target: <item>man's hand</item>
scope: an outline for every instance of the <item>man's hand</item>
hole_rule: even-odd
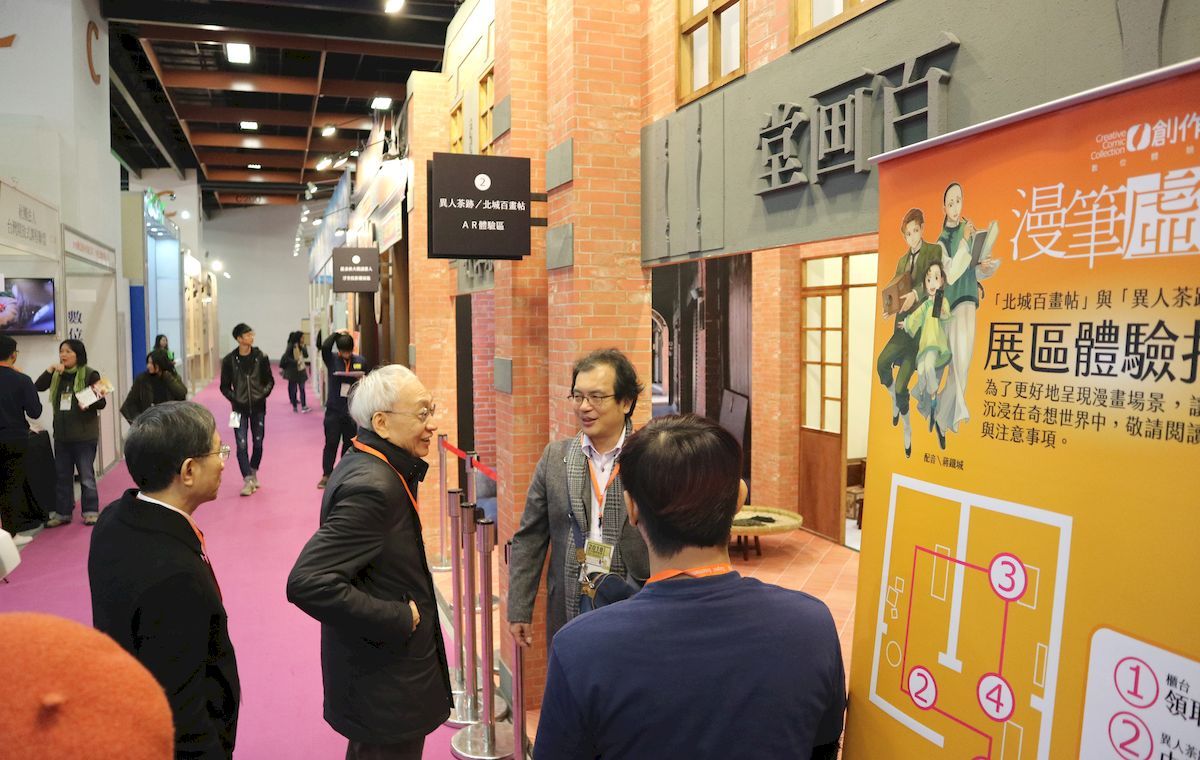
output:
[[[906,312],[912,308],[916,301],[917,295],[915,289],[903,295],[900,312]]]
[[[510,623],[510,632],[521,647],[529,647],[533,643],[532,630],[531,624],[526,622]]]
[[[415,632],[420,622],[420,615],[419,610],[415,602],[410,600],[409,604],[413,619],[412,630]]]

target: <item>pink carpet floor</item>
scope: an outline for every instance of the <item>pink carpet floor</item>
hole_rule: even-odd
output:
[[[285,600],[285,580],[297,554],[317,526],[322,491],[317,489],[323,441],[322,408],[305,415],[291,412],[285,382],[280,381],[269,399],[263,459],[258,476],[263,488],[251,497],[239,497],[242,481],[234,454],[227,463],[218,499],[201,507],[196,514],[224,595],[243,685],[235,760],[272,760],[282,758],[329,760],[344,757],[345,741],[323,721],[318,624]],[[72,524],[43,532],[22,553],[22,563],[0,588],[0,611],[41,611],[92,624],[86,564],[90,529],[81,524],[77,506]],[[229,407],[213,383],[195,398],[214,412],[222,441],[234,446],[233,431],[227,427]],[[105,506],[133,484],[122,462],[99,480],[100,502]],[[443,726],[427,739],[424,759],[452,758],[448,745],[455,730]]]

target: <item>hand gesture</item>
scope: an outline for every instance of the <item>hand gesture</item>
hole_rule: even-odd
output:
[[[900,311],[907,311],[911,309],[915,303],[917,298],[917,295],[915,290],[907,292],[903,297]]]
[[[968,240],[974,236],[976,232],[976,228],[970,220],[964,220],[964,239]]]
[[[529,647],[533,644],[532,629],[532,625],[529,623],[510,623],[510,631],[518,644],[522,647]]]
[[[409,605],[412,615],[413,623],[412,630],[415,632],[420,623],[420,616],[419,609],[414,601],[409,600]]]
[[[64,365],[60,363],[56,364],[53,364],[49,366],[47,371],[51,373],[62,373],[65,369]]]

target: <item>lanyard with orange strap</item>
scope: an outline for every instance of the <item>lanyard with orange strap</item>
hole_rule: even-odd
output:
[[[223,596],[216,576],[210,560],[207,553],[205,540],[202,532],[191,517],[187,516],[189,524],[200,542],[201,554],[202,559],[208,567],[213,578],[214,584],[218,593],[218,597],[223,601]]]
[[[702,578],[716,576],[733,572],[732,564],[726,562],[683,570],[675,569],[666,569],[652,575],[644,584],[647,585],[682,575],[686,575],[695,578]]]
[[[356,437],[351,440],[354,447],[379,459],[389,466],[396,475],[402,484],[414,508],[419,512],[419,504],[416,498],[413,494],[406,480],[396,468],[391,463],[386,456],[375,448],[361,442]]]
[[[603,489],[599,485],[592,462],[588,458],[588,469],[597,505],[598,517],[598,524],[602,529],[606,493],[609,488],[618,475],[620,468],[619,462],[615,464],[607,482]]]

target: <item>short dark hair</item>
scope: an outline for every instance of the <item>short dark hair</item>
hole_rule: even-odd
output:
[[[344,333],[340,333],[335,338],[335,343],[338,351],[352,351],[354,347],[354,339],[351,335]]]
[[[643,389],[635,369],[629,359],[621,352],[614,348],[593,351],[577,361],[572,369],[571,388],[573,393],[577,377],[580,373],[590,371],[600,365],[607,365],[614,370],[614,394],[617,401],[631,401],[631,406],[625,418],[632,417],[639,395]]]
[[[693,414],[656,417],[643,428],[630,436],[620,454],[620,476],[625,490],[636,503],[647,540],[658,555],[669,558],[687,547],[713,547],[728,543],[734,516],[740,508],[738,501],[743,451],[734,436],[715,422]]]
[[[0,334],[0,361],[7,361],[13,356],[16,351],[17,344],[14,338],[8,335]]]
[[[148,353],[147,360],[155,364],[160,371],[166,371],[175,372],[175,363],[171,360],[167,351],[162,349],[156,349]]]
[[[63,345],[70,347],[73,353],[75,353],[77,358],[77,366],[82,366],[88,363],[86,347],[82,341],[75,339],[66,339],[59,344],[60,351]]]
[[[245,323],[239,323],[232,329],[232,334],[235,340],[240,338],[245,333],[253,331],[251,327]]]
[[[216,426],[212,413],[202,405],[191,401],[172,401],[156,405],[140,414],[132,425],[125,443],[125,456],[128,469],[136,485],[143,491],[153,493],[167,488],[179,474],[185,460],[208,453]]]
[[[916,221],[919,225],[924,226],[925,222],[923,211],[918,208],[912,208],[907,211],[902,220],[901,231],[904,232],[910,223]]]

